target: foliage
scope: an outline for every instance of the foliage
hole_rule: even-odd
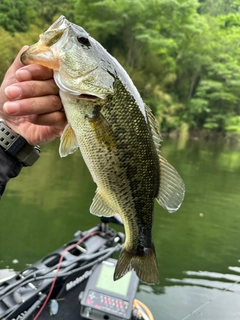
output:
[[[22,31],[26,31],[29,23],[28,16],[28,10],[26,10],[29,6],[31,0],[17,0],[19,1],[11,0],[1,0],[0,3],[0,26],[1,26],[6,30],[12,33],[17,31],[21,32]]]
[[[240,0],[125,0],[121,1],[103,0],[2,0],[0,4],[0,19],[1,33],[0,49],[1,57],[0,66],[1,78],[17,52],[21,44],[35,42],[38,34],[44,31],[60,14],[64,14],[68,19],[82,26],[112,54],[117,58],[130,75],[145,101],[153,110],[159,121],[162,131],[181,130],[182,126],[190,129],[207,129],[212,131],[221,132],[239,133],[240,73]]]
[[[41,30],[35,27],[32,27],[30,33],[15,33],[13,37],[10,33],[5,30],[1,28],[0,29],[0,52],[1,56],[0,63],[0,82],[1,82],[8,68],[13,61],[19,50],[23,45],[36,42],[39,34]]]
[[[38,26],[42,28],[42,31],[47,28],[62,14],[64,15],[66,11],[69,20],[73,20],[74,18],[73,13],[74,9],[74,5],[72,0],[50,0],[52,1],[46,0],[32,0],[31,3],[32,10],[34,13],[31,18],[31,21]]]
[[[231,13],[239,13],[240,5],[240,1],[238,0],[199,0],[200,3],[199,12],[203,14],[209,14],[213,16],[214,16],[223,15],[221,14],[227,15]]]

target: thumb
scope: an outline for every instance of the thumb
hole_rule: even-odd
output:
[[[20,59],[22,53],[28,49],[28,46],[24,45],[26,46],[23,46],[16,57],[14,61],[8,70],[6,74],[8,76],[13,73],[15,74],[16,71],[20,68],[24,66]]]
[[[24,66],[21,61],[20,58],[22,53],[27,50],[28,46],[23,46],[16,57],[12,64],[9,68],[6,73],[3,81],[5,82],[5,87],[12,84],[16,82],[16,78],[15,75],[16,71]]]
[[[24,66],[23,63],[22,63],[20,58],[23,52],[27,50],[29,46],[26,45],[22,47],[15,59],[11,67],[12,70],[10,71],[15,72],[20,68]]]

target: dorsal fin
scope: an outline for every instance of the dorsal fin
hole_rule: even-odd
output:
[[[162,140],[160,133],[158,129],[158,125],[157,121],[152,112],[150,108],[145,104],[145,108],[147,117],[151,131],[153,140],[157,151],[159,155],[160,151],[159,150],[160,144]]]

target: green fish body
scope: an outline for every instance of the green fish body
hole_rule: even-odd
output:
[[[79,148],[97,186],[97,190],[90,209],[91,213],[98,216],[110,216],[119,213],[124,223],[126,237],[124,246],[115,269],[114,281],[125,275],[129,270],[134,269],[141,281],[151,284],[159,283],[159,275],[152,235],[154,199],[162,206],[170,212],[176,211],[180,206],[184,197],[185,188],[182,179],[176,171],[159,153],[159,148],[161,139],[154,116],[144,103],[128,75],[118,62],[95,40],[87,34],[84,29],[68,21],[65,17],[61,16],[46,32],[41,35],[38,43],[30,47],[21,57],[24,64],[36,63],[50,67],[54,70],[54,78],[60,90],[60,95],[68,121],[68,124],[61,137],[59,152],[62,157],[72,153]]]

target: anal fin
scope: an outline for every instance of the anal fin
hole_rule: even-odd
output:
[[[90,208],[90,212],[94,215],[99,216],[103,216],[108,217],[112,216],[117,213],[111,208],[109,206],[105,201],[98,191],[98,189],[94,198]]]
[[[170,212],[174,212],[179,209],[184,198],[185,192],[185,186],[183,180],[173,166],[168,163],[168,161],[159,155],[160,167],[160,185],[158,194],[156,198],[157,201],[162,207]]]

